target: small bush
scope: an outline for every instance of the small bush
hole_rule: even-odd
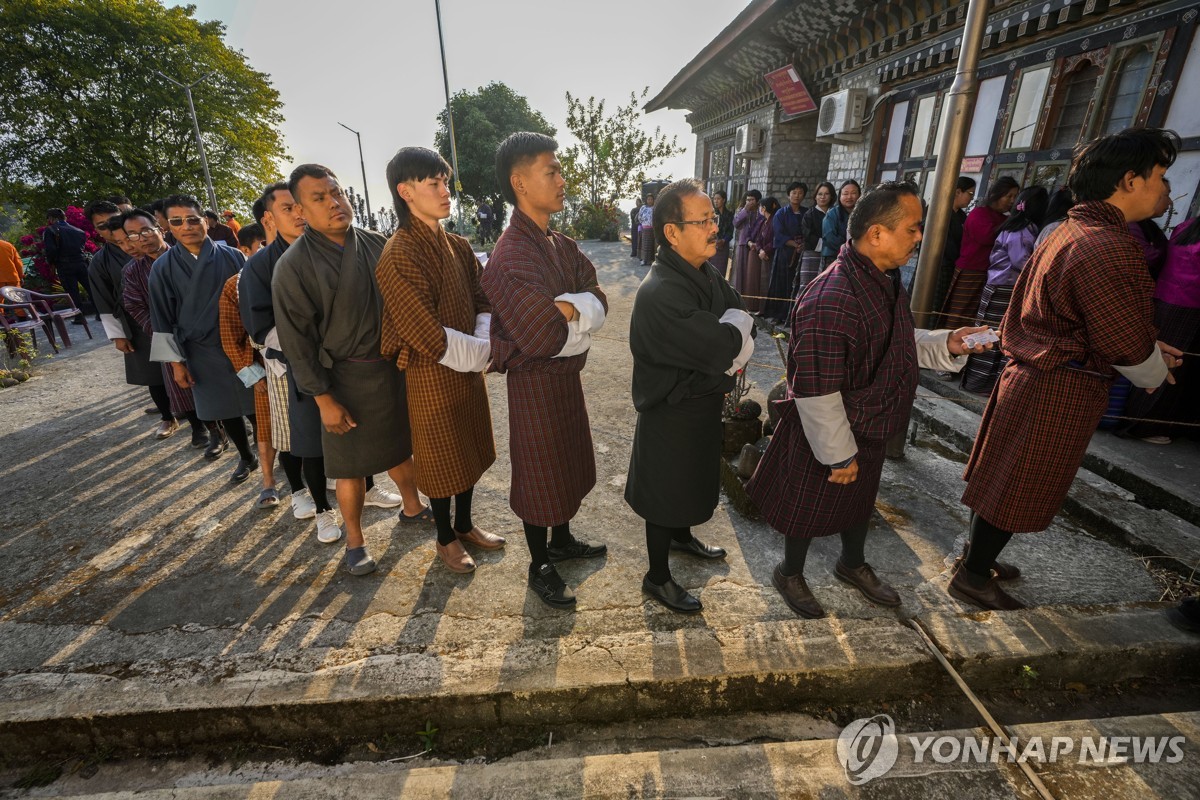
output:
[[[577,239],[598,239],[602,241],[618,241],[621,223],[626,215],[613,204],[604,202],[594,204],[588,203],[580,206],[569,228],[571,235]]]

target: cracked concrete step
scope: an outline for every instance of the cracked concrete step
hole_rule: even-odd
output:
[[[83,752],[102,748],[120,752],[172,749],[238,741],[278,744],[345,735],[370,736],[401,719],[436,719],[446,727],[481,730],[572,721],[608,722],[679,715],[710,715],[745,711],[814,708],[891,701],[955,690],[913,629],[894,619],[831,619],[762,623],[729,630],[697,628],[614,636],[566,636],[556,640],[526,640],[500,648],[487,641],[454,651],[371,656],[354,660],[330,651],[327,666],[312,672],[267,668],[239,671],[235,660],[189,673],[146,673],[130,678],[78,673],[22,673],[0,679],[0,746],[9,756]],[[1032,665],[1045,677],[1107,684],[1130,678],[1184,673],[1200,654],[1200,639],[1174,630],[1154,605],[1077,608],[1061,607],[999,613],[921,615],[920,621],[977,690],[1022,686],[1022,666]]]
[[[428,766],[362,762],[325,767],[287,763],[257,765],[231,773],[195,775],[168,788],[147,788],[91,794],[42,794],[73,800],[254,800],[265,798],[316,800],[351,797],[363,799],[420,800],[427,798],[468,797],[479,800],[660,797],[764,799],[860,795],[878,798],[949,797],[1036,799],[1032,784],[1004,752],[981,760],[968,753],[963,739],[986,740],[987,731],[977,729],[928,732],[897,731],[895,765],[879,776],[852,782],[839,756],[837,738],[816,740],[556,758],[551,747],[543,759],[528,753],[495,763]],[[1106,800],[1168,800],[1200,796],[1200,712],[1039,723],[1012,727],[1019,747],[1028,748],[1038,736],[1049,754],[1058,736],[1061,756],[1051,761],[1030,756],[1029,765],[1055,797],[1102,797]],[[1155,743],[1162,757],[1156,760],[1133,757],[1132,737]],[[1085,739],[1097,746],[1105,738],[1103,756],[1081,755]],[[138,785],[139,777],[131,774],[126,785]],[[1132,738],[1121,745],[1116,737]]]

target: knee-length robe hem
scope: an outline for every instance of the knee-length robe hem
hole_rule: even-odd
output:
[[[124,305],[123,272],[132,259],[113,244],[105,244],[93,257],[88,267],[88,285],[92,300],[101,318],[106,335],[110,340],[121,338],[129,340],[133,347],[133,352],[123,354],[126,384],[141,386],[162,386],[164,379],[161,366],[149,360],[151,339],[130,316]]]
[[[153,264],[151,259],[143,257],[130,261],[122,271],[122,294],[124,306],[130,317],[135,335],[134,344],[136,348],[142,342],[148,359],[153,333],[150,315],[149,277]],[[195,410],[194,400],[190,389],[181,387],[175,382],[169,363],[160,363],[159,367],[162,383],[166,387],[172,414],[177,418],[183,418]]]
[[[580,374],[587,362],[587,353],[557,358],[568,337],[568,323],[553,303],[556,296],[587,292],[594,294],[607,310],[607,299],[598,286],[595,269],[573,240],[561,233],[543,231],[518,208],[491,256],[481,281],[492,307],[493,371],[506,374],[509,411],[509,442],[512,471],[509,505],[521,521],[545,528],[570,522],[596,481],[594,448]]]
[[[476,328],[476,315],[491,311],[479,281],[480,266],[469,240],[445,232],[439,225],[435,231],[415,218],[409,225],[399,228],[386,244],[375,272],[383,301],[381,347],[386,359],[405,375],[409,398],[408,409],[418,489],[432,498],[452,497],[474,486],[495,460],[490,410],[482,372],[460,372],[438,363],[446,351],[446,327],[472,336]]]

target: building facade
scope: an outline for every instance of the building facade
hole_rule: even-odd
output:
[[[780,196],[789,182],[856,179],[865,183],[902,178],[914,181],[928,197],[938,157],[937,142],[959,53],[967,3],[950,0],[823,0],[755,0],[648,104],[646,109],[685,108],[696,138],[696,173],[710,189],[725,188],[733,202],[749,187]],[[960,174],[974,176],[982,188],[1001,175],[1012,175],[1022,186],[1040,184],[1052,189],[1064,182],[1074,144],[1136,124],[1172,128],[1183,138],[1183,151],[1169,175],[1176,204],[1172,225],[1196,213],[1200,171],[1200,45],[1195,36],[1200,6],[1195,0],[992,0],[978,73],[979,85]],[[763,76],[790,64],[816,102],[846,90],[862,90],[866,100],[861,123],[836,136],[818,136],[823,110],[789,115]]]

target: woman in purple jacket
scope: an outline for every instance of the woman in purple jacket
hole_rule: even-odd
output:
[[[1039,230],[1044,221],[1049,199],[1047,190],[1039,185],[1025,189],[1018,196],[1013,212],[1001,226],[990,255],[987,281],[982,293],[976,325],[987,325],[997,329],[1007,310],[1014,286],[1024,266],[1034,252]],[[990,394],[1007,361],[999,348],[970,356],[963,371],[963,388],[981,394]]]

